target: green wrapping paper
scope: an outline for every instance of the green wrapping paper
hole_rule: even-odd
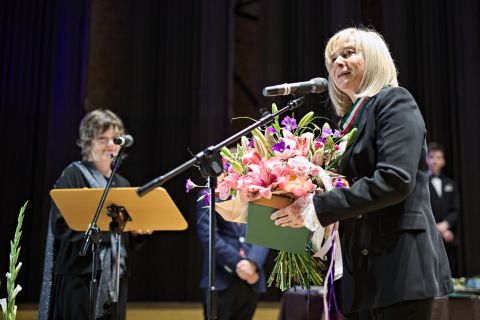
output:
[[[273,249],[286,251],[297,254],[304,254],[306,249],[308,240],[311,232],[305,227],[299,228],[279,227],[270,219],[270,215],[279,209],[262,205],[250,203],[248,209],[248,214],[246,238],[246,242],[259,245]]]

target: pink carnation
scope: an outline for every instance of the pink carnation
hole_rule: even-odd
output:
[[[311,164],[308,159],[302,156],[296,156],[296,157],[288,159],[288,164],[293,171],[295,175],[300,176],[306,176],[310,174],[311,168]]]
[[[219,193],[219,198],[222,200],[227,200],[229,197],[231,188],[228,183],[224,180],[225,181],[220,182],[217,187],[215,191]]]
[[[309,179],[304,178],[306,177],[296,177],[296,178],[286,181],[286,183],[280,185],[280,188],[284,190],[293,194],[294,196],[299,197],[306,195],[306,194],[314,191],[316,187],[316,185],[312,183],[313,182]]]

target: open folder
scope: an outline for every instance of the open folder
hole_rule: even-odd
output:
[[[125,225],[124,231],[149,229],[158,231],[163,230],[185,230],[188,226],[186,221],[165,189],[160,187],[154,189],[146,195],[139,197],[136,192],[137,188],[129,187],[127,188],[114,188],[110,189],[103,206],[97,224],[101,231],[108,231],[111,218],[106,214],[107,208],[111,205],[121,206],[125,208],[132,220]],[[102,188],[81,188],[77,189],[55,189],[51,190],[50,194],[55,204],[60,211],[70,229],[77,231],[86,231],[96,211],[104,189]]]

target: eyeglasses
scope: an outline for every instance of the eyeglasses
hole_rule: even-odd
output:
[[[100,136],[93,139],[95,140],[100,144],[108,144],[111,140],[113,143],[114,139],[118,138],[118,136],[110,137],[104,136]]]

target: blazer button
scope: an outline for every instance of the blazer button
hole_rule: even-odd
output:
[[[367,256],[369,252],[367,248],[366,250],[365,248],[361,250],[361,255],[363,256]]]
[[[241,236],[239,238],[239,242],[243,244],[245,241],[245,237]]]

